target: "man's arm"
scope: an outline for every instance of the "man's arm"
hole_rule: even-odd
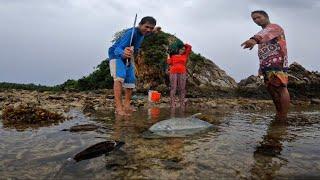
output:
[[[245,49],[249,48],[249,50],[252,50],[254,46],[258,43],[257,40],[256,40],[252,38],[250,38],[250,39],[241,44],[241,47],[242,45],[243,49]]]
[[[275,24],[274,24],[267,26],[267,27],[259,32],[248,40],[241,44],[241,46],[245,49],[249,48],[250,51],[256,44],[259,44],[267,42],[279,36],[283,33],[283,29],[279,26]]]
[[[120,56],[125,59],[128,58],[130,58],[132,54],[132,49],[128,46],[130,46],[130,42],[132,30],[128,30],[128,31],[124,33],[124,34],[120,39],[118,44],[115,48],[114,53],[116,56]]]

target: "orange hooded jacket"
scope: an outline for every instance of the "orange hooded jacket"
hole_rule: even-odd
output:
[[[191,52],[192,46],[188,44],[185,44],[185,52],[182,54],[173,55],[167,59],[167,63],[171,66],[169,66],[170,70],[170,74],[181,73],[186,73],[186,66],[187,60]]]

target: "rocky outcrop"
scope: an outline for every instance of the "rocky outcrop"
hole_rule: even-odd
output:
[[[215,64],[211,61],[200,56],[198,56],[196,60],[192,59],[189,60],[187,66],[187,96],[190,97],[214,97],[214,96],[218,97],[222,95],[229,95],[233,94],[237,86],[237,84],[235,80],[226,74],[226,72],[221,69]],[[150,89],[157,90],[165,94],[168,94],[169,88],[169,75],[165,71],[165,69],[160,69],[155,66],[150,66],[144,63],[143,62],[143,57],[139,56],[137,60],[136,68],[138,82],[137,83],[137,91],[145,93]]]
[[[167,72],[167,66],[166,62],[167,56],[166,52],[170,44],[174,42],[175,36],[161,32],[146,39],[139,54],[135,59],[135,64],[137,80],[137,91],[140,92],[145,93],[150,89],[159,91],[166,95],[169,90],[169,76]],[[214,97],[229,96],[234,93],[237,86],[237,84],[234,79],[226,74],[227,73],[214,64],[211,60],[207,59],[199,54],[191,53],[187,65],[187,71],[188,75],[187,82],[187,97]]]
[[[233,95],[235,89],[236,89],[237,85],[236,81],[231,77],[227,75],[225,71],[221,69],[214,63],[210,60],[204,58],[198,55],[197,60],[190,60],[187,65],[188,69],[187,88],[188,86],[188,95],[192,97],[205,97],[203,96],[210,97],[215,97],[228,96]]]
[[[312,99],[320,97],[320,73],[318,72],[307,71],[304,67],[296,62],[293,62],[289,67],[288,73],[289,75],[289,81],[288,88],[290,95],[292,99]],[[243,80],[238,83],[238,95],[243,97],[258,98],[267,98],[269,97],[265,88],[263,85],[263,80],[253,75]]]
[[[289,73],[289,82],[288,87],[290,94],[292,98],[306,99],[315,98],[319,98],[320,96],[320,73],[318,72],[314,72],[306,70],[303,66],[295,62],[290,65],[288,73]]]
[[[267,99],[270,97],[264,85],[263,79],[262,79],[257,76],[252,75],[247,78],[242,80],[238,83],[237,95],[241,97],[253,98],[262,99]]]

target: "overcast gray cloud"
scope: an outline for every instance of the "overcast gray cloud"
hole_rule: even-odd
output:
[[[251,3],[257,2],[261,5],[266,7],[279,8],[291,9],[292,8],[300,9],[303,8],[312,8],[316,6],[320,3],[319,2],[318,0],[263,0],[265,1],[261,0],[256,1],[254,0],[250,0],[253,2]]]
[[[123,1],[119,0],[29,0],[0,0],[0,7],[0,81],[24,83],[38,83],[52,85],[61,83],[68,79],[77,79],[93,71],[93,67],[97,65],[107,57],[107,49],[111,44],[110,42],[114,33],[119,30],[131,26],[134,14],[137,12],[140,18],[147,15],[152,15],[158,20],[158,24],[166,31],[175,34],[183,40],[192,44],[195,50],[213,61],[238,81],[252,74],[256,74],[258,66],[257,50],[247,51],[241,49],[240,44],[260,29],[250,20],[250,12],[257,9],[265,9],[269,14],[272,22],[279,24],[285,29],[287,38],[290,62],[297,61],[312,70],[319,70],[320,66],[317,62],[317,44],[320,40],[319,36],[320,26],[318,19],[320,15],[320,0],[239,0],[235,1],[227,0],[178,0],[174,1],[152,0]]]

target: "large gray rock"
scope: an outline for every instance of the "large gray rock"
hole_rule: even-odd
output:
[[[242,80],[238,83],[238,87],[237,94],[242,97],[256,98],[263,99],[268,99],[269,97],[268,93],[264,85],[263,79],[262,79],[257,76],[252,75],[247,78]]]
[[[295,62],[290,65],[288,73],[290,74],[289,79],[289,83],[288,87],[291,97],[294,98],[304,99],[307,98],[307,99],[312,98],[319,98],[320,96],[320,73],[306,70],[303,66]]]
[[[192,60],[188,61],[187,68],[188,66],[188,80],[187,78],[188,94],[191,96],[212,96],[219,97],[227,95],[232,95],[234,91],[237,87],[236,81],[231,77],[223,70],[218,67],[215,63],[199,55],[195,55],[196,57]]]

